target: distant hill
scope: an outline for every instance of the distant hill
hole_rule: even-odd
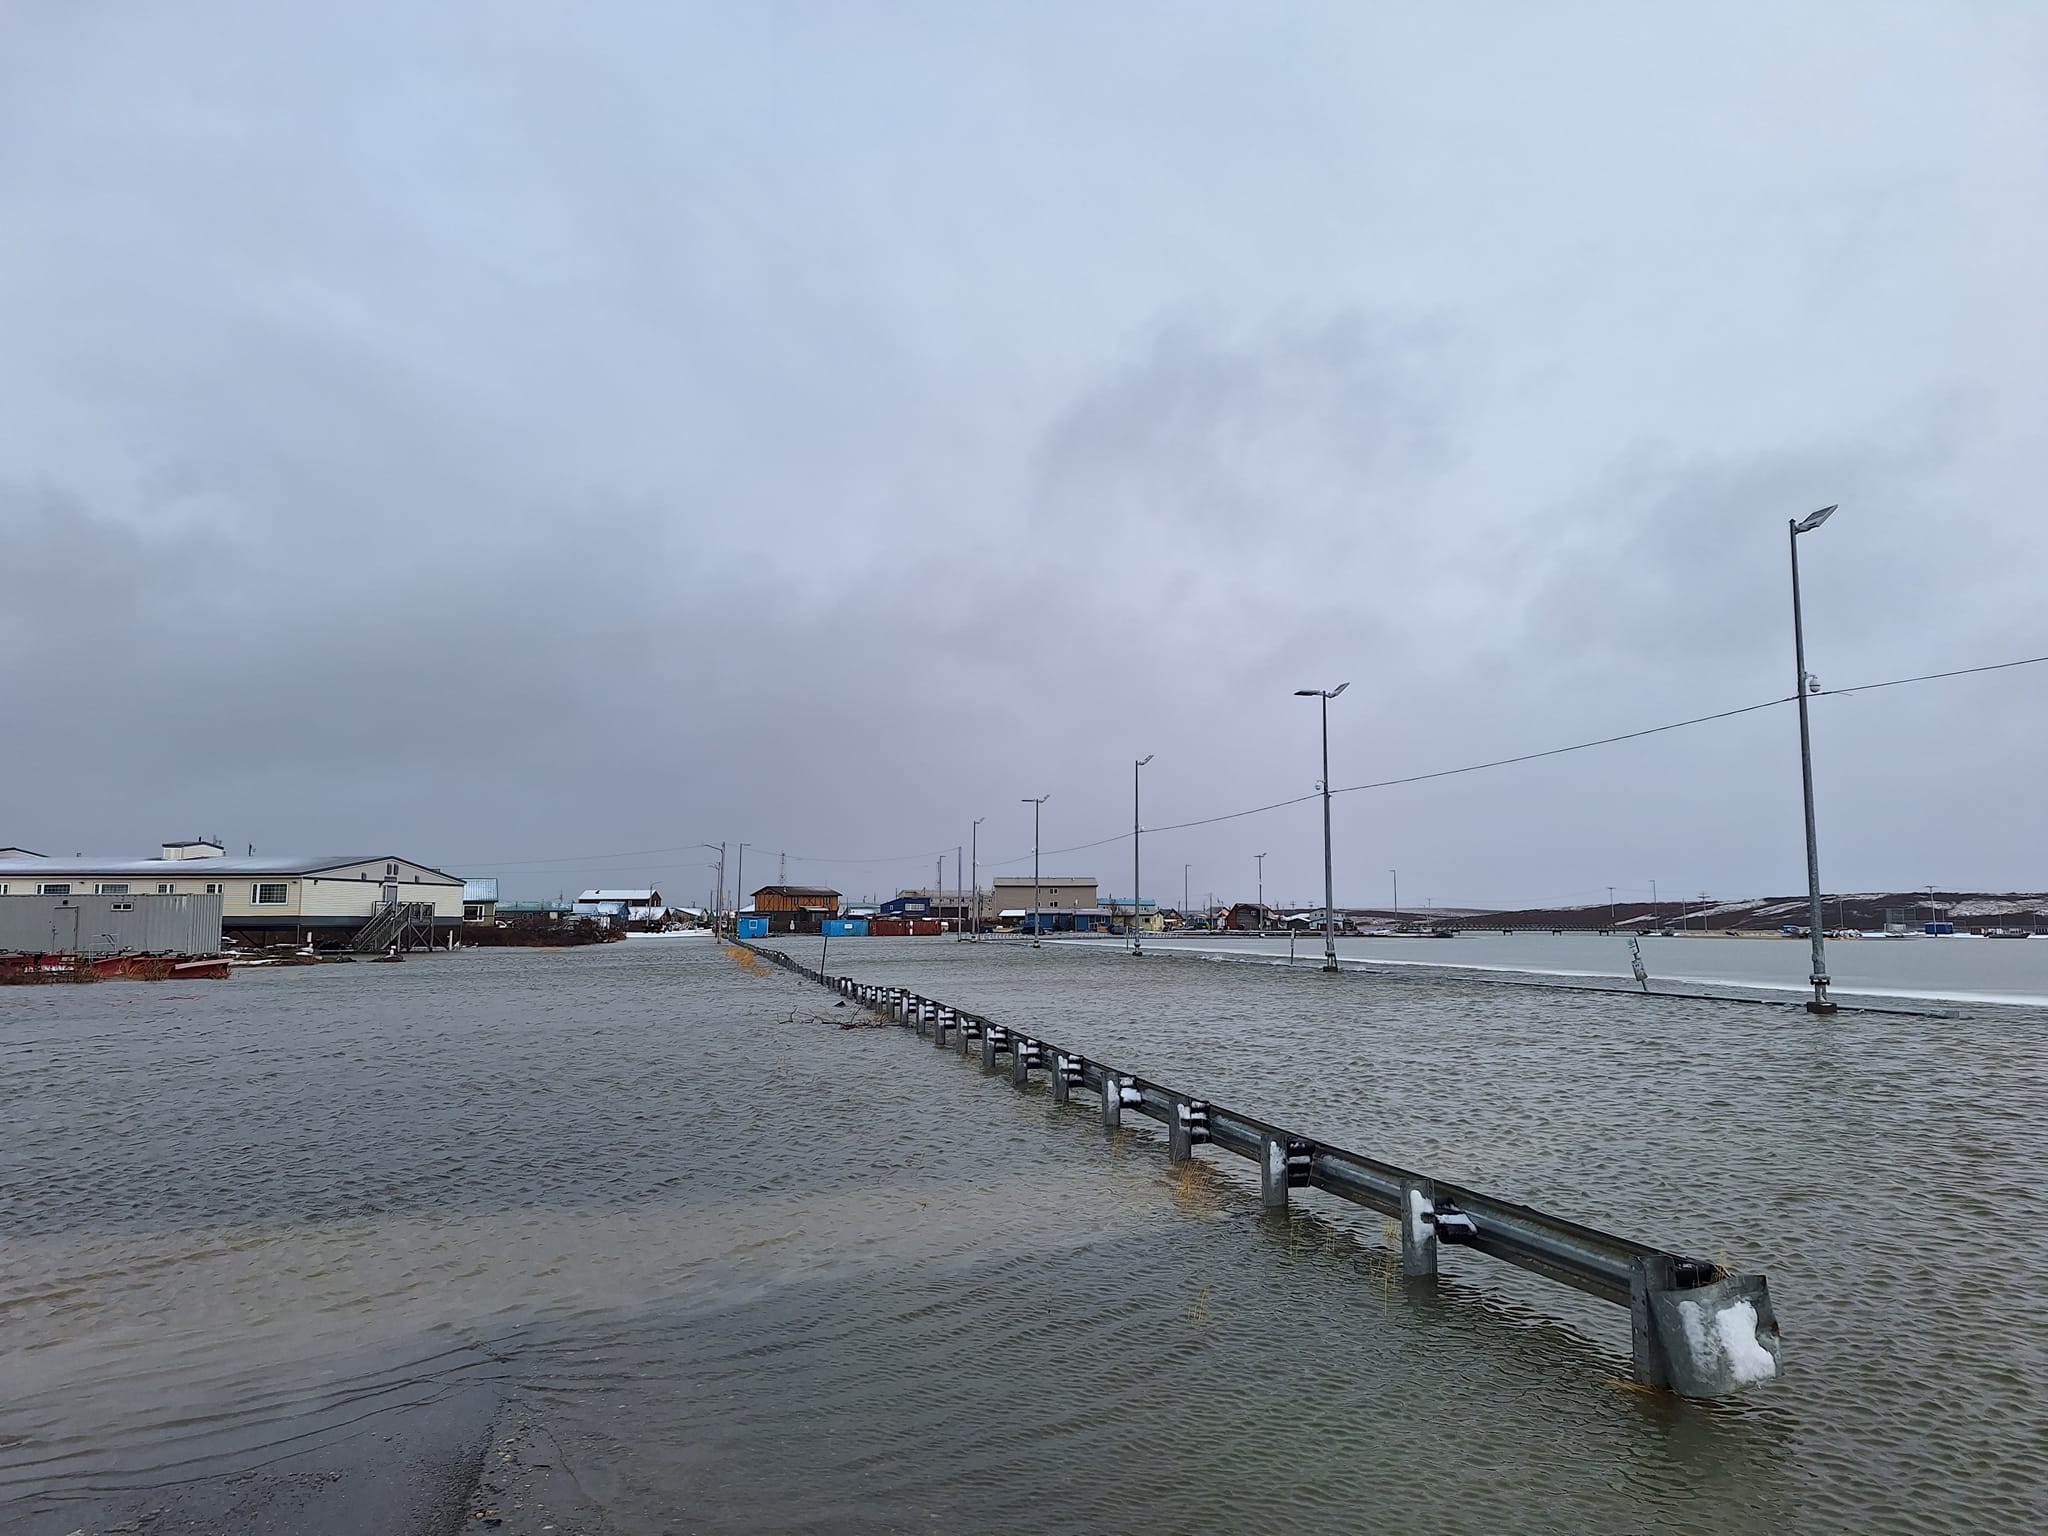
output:
[[[1892,916],[1916,929],[1928,921],[1952,922],[1957,932],[1990,932],[2002,929],[2048,932],[2048,893],[1927,892],[1923,891],[1830,894],[1823,903],[1823,925],[1829,929],[1882,930]],[[1616,931],[1775,932],[1789,923],[1804,927],[1809,913],[1806,896],[1759,897],[1728,901],[1616,902],[1612,908],[1612,926]],[[1438,926],[1473,930],[1536,929],[1599,930],[1610,926],[1610,906],[1602,902],[1576,906],[1489,912],[1445,919]]]

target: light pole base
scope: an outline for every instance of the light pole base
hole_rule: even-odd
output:
[[[1834,1002],[1822,999],[1814,999],[1806,1002],[1804,1006],[1809,1013],[1820,1015],[1834,1015],[1839,1011],[1837,1006]]]

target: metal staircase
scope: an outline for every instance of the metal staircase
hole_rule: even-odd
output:
[[[433,902],[388,902],[382,904],[350,941],[351,950],[358,953],[374,953],[396,947],[402,951],[410,950],[416,942],[431,949],[434,908]]]

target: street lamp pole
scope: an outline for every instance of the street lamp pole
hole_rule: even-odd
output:
[[[1133,838],[1133,890],[1131,911],[1127,924],[1130,936],[1130,953],[1134,956],[1142,955],[1142,940],[1139,922],[1140,872],[1140,846],[1141,825],[1139,809],[1139,770],[1151,762],[1155,753],[1134,761]]]
[[[1393,906],[1393,914],[1397,931],[1401,924],[1401,912],[1398,895],[1398,869],[1390,869],[1390,874],[1392,878]]]
[[[1330,690],[1308,689],[1296,690],[1296,696],[1315,697],[1321,701],[1323,777],[1321,783],[1325,853],[1325,931],[1326,945],[1323,972],[1339,971],[1335,946],[1336,921],[1334,911],[1331,805],[1328,753],[1328,703],[1339,695],[1349,686],[1347,681]]]
[[[734,896],[735,938],[738,934],[739,915],[743,898],[744,870],[744,852],[747,844],[742,842],[737,845],[737,864],[735,880]]]
[[[1262,852],[1255,855],[1258,870],[1257,889],[1258,934],[1263,938],[1265,931],[1265,911],[1263,903],[1263,861],[1267,854]]]
[[[1188,923],[1188,911],[1190,903],[1189,894],[1189,873],[1191,869],[1191,864],[1184,863],[1183,884],[1183,900],[1181,908],[1182,926],[1186,927]]]
[[[1040,806],[1050,798],[1049,794],[1037,798],[1023,797],[1020,802],[1034,805],[1034,894],[1031,921],[1034,946],[1039,942],[1041,935],[1041,917],[1040,908],[1041,898],[1040,855]]]
[[[1811,752],[1808,695],[1814,685],[1807,671],[1804,657],[1803,620],[1799,574],[1798,537],[1819,528],[1838,508],[1832,504],[1800,520],[1791,520],[1788,525],[1792,583],[1797,685],[1809,892],[1809,926],[1811,942],[1811,983],[1815,994],[1805,1007],[1814,1014],[1832,1014],[1838,1010],[1827,995],[1830,982],[1826,965]]]

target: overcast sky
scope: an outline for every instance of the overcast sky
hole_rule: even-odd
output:
[[[1043,829],[1047,868],[1129,894],[1132,760],[1149,752],[1144,820],[1155,827],[1309,793],[1319,773],[1316,708],[1293,688],[1351,683],[1331,711],[1331,779],[1340,787],[1546,748],[1789,694],[1792,682],[1785,520],[1836,501],[1844,511],[1803,544],[1811,666],[1826,688],[2048,652],[2048,307],[2048,9],[2037,4],[1573,5],[419,4],[13,0],[0,26],[0,845],[133,855],[165,838],[220,833],[235,850],[394,853],[503,880],[508,896],[657,881],[673,900],[709,891],[700,841],[750,841],[746,874],[887,895],[981,828],[983,872],[1030,873],[1032,795],[1049,794]],[[1786,706],[1645,741],[1335,802],[1339,900],[1407,904],[1514,905],[1803,887],[1795,715]],[[1816,702],[1823,878],[1829,889],[2048,887],[2048,666]],[[1145,840],[1147,894],[1250,898],[1260,850],[1269,899],[1320,899],[1320,812],[1305,805]]]

